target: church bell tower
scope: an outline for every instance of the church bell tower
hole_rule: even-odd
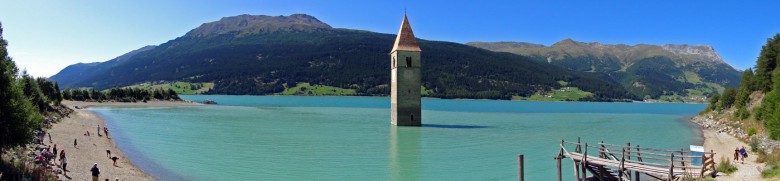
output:
[[[417,43],[406,15],[404,17],[393,47],[390,53],[391,59],[391,124],[398,126],[421,126],[421,55],[420,57],[421,50]]]

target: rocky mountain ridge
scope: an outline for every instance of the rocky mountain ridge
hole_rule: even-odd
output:
[[[331,29],[332,27],[312,16],[304,14],[293,14],[289,16],[276,16],[254,15],[244,15],[225,17],[213,22],[205,23],[185,34],[188,37],[200,37],[225,34],[233,34],[237,36],[242,36],[250,34],[265,33],[269,33],[279,31],[314,31],[322,29]]]
[[[507,52],[530,57],[538,61],[560,66],[575,71],[606,74],[612,80],[620,83],[627,89],[637,96],[652,99],[672,98],[677,99],[681,96],[699,102],[713,93],[722,92],[725,87],[733,87],[738,85],[741,73],[723,60],[712,46],[704,45],[672,44],[659,45],[641,44],[632,45],[620,44],[604,44],[596,42],[579,42],[568,38],[548,46],[533,43],[517,42],[470,42],[466,44],[497,52]]]
[[[514,53],[525,55],[532,55],[545,57],[551,61],[564,59],[567,56],[573,57],[590,55],[598,57],[609,56],[613,56],[623,62],[630,62],[637,59],[647,58],[655,56],[668,56],[688,60],[692,62],[710,62],[720,64],[727,64],[715,50],[712,46],[706,45],[672,44],[657,45],[643,44],[630,45],[624,44],[605,44],[597,42],[580,42],[568,38],[555,43],[550,46],[539,44],[523,42],[468,42],[467,45],[483,48],[494,51]]]

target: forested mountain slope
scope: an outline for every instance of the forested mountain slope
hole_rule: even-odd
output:
[[[572,70],[583,72],[591,72],[607,74],[609,78],[620,84],[634,95],[647,99],[672,98],[671,96],[688,96],[686,102],[698,98],[700,102],[706,97],[718,92],[722,92],[725,87],[734,87],[739,85],[740,72],[727,64],[711,46],[701,45],[669,44],[659,46],[655,45],[640,44],[632,46],[623,44],[607,44],[578,42],[570,39],[566,39],[549,46],[519,42],[471,42],[466,44],[498,52],[508,52],[530,57],[537,61],[560,66]]]
[[[214,88],[206,93],[213,94],[247,94],[256,95],[277,94],[301,82],[356,90],[356,95],[385,95],[389,93],[390,60],[388,54],[392,47],[395,35],[356,30],[333,28],[311,16],[296,14],[288,16],[263,16],[243,15],[223,18],[219,21],[206,23],[182,36],[147,50],[138,52],[125,60],[100,63],[90,68],[76,69],[72,66],[51,77],[65,87],[90,87],[101,89],[126,86],[151,81],[215,82]],[[449,98],[509,99],[513,96],[528,96],[537,92],[561,88],[564,81],[567,86],[577,87],[594,95],[584,100],[638,99],[618,84],[600,79],[596,76],[567,70],[556,66],[538,62],[520,55],[494,52],[457,43],[437,41],[418,40],[422,49],[423,75],[422,82],[428,97]],[[81,75],[76,79],[69,79],[67,75]]]

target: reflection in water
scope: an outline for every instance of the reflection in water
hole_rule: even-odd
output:
[[[454,125],[436,124],[422,124],[422,127],[439,128],[447,128],[462,129],[466,129],[483,128],[488,128],[487,126],[469,125]]]
[[[422,167],[421,165],[420,134],[423,128],[417,127],[406,127],[390,126],[390,146],[389,144],[390,152],[390,176],[391,180],[421,180],[420,175]]]

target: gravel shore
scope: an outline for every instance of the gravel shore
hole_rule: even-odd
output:
[[[67,158],[67,176],[59,174],[60,180],[91,180],[91,174],[90,170],[94,163],[97,163],[100,170],[100,180],[108,179],[112,181],[116,178],[120,180],[156,180],[156,179],[140,170],[129,160],[125,156],[116,146],[110,136],[106,136],[101,130],[101,137],[96,133],[98,124],[102,130],[105,126],[105,120],[96,114],[83,109],[94,106],[121,107],[154,107],[185,106],[200,105],[196,103],[180,101],[152,101],[145,103],[131,103],[109,102],[104,103],[72,101],[64,101],[62,104],[74,110],[69,116],[64,118],[60,123],[54,124],[48,132],[51,137],[51,144],[57,144],[58,150],[64,150]],[[113,162],[107,155],[106,150],[111,150],[111,157],[115,156],[119,158],[115,166],[113,166]],[[44,142],[49,143],[49,138],[45,137]],[[74,140],[78,142],[74,147]],[[84,135],[89,132],[89,136]],[[58,166],[61,163],[57,161]]]

